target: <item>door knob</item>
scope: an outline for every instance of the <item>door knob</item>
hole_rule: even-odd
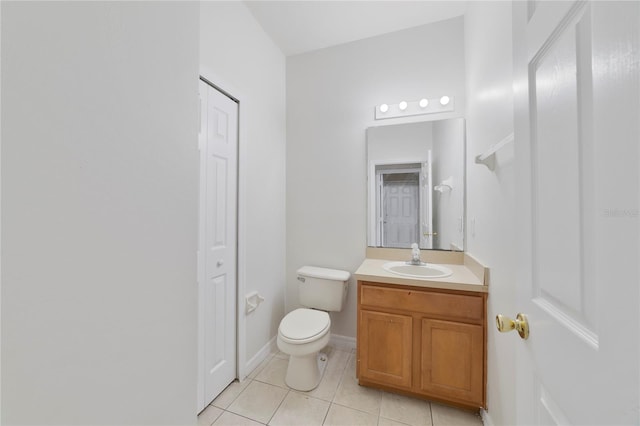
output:
[[[529,336],[529,326],[527,318],[525,314],[518,313],[515,320],[500,314],[496,316],[496,325],[497,329],[501,332],[509,332],[515,329],[518,333],[522,339],[526,340]]]

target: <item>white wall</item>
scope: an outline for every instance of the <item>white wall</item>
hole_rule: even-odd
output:
[[[2,3],[2,424],[122,424],[151,425],[195,423],[196,411],[196,347],[197,125],[198,9],[194,4],[176,3]]]
[[[383,124],[374,120],[374,106],[385,102],[391,104],[404,100],[417,100],[423,97],[437,97],[445,94],[455,97],[456,109],[453,113],[434,114],[427,119],[438,119],[464,115],[464,70],[463,19],[457,18],[287,58],[287,263],[286,272],[287,292],[286,307],[288,311],[298,306],[295,270],[304,265],[330,267],[354,272],[365,257],[366,239],[366,208],[367,204],[365,131],[368,127]],[[352,279],[346,309],[332,316],[332,334],[356,337],[356,286]],[[420,120],[424,117],[384,120],[388,124]]]
[[[515,300],[515,208],[513,143],[496,153],[496,171],[489,171],[485,166],[474,163],[474,157],[513,131],[511,4],[507,2],[470,2],[465,18],[465,44],[467,75],[467,230],[468,252],[490,268],[490,276],[488,306],[488,368],[487,398],[489,421],[496,425],[515,424],[515,346],[511,336],[500,335],[491,323],[496,314],[516,315]],[[475,234],[471,223],[475,219]]]
[[[368,163],[380,164],[389,163],[387,164],[413,162],[418,163],[426,161],[427,155],[427,151],[432,148],[433,142],[432,133],[432,122],[420,122],[400,125],[370,127],[366,131],[366,154]]]
[[[276,335],[279,323],[284,315],[285,261],[285,153],[286,144],[285,105],[285,57],[262,29],[242,2],[202,2],[200,8],[200,57],[201,73],[211,81],[240,99],[240,146],[239,279],[246,293],[256,290],[266,299],[255,312],[247,315],[244,329],[246,349],[241,355],[248,363]]]

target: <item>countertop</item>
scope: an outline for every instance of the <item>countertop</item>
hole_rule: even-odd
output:
[[[445,289],[486,293],[488,292],[488,286],[469,269],[465,265],[457,264],[440,264],[452,270],[453,274],[449,277],[428,279],[424,278],[416,278],[406,277],[394,274],[383,269],[383,265],[391,260],[375,259],[365,259],[354,274],[357,280],[410,286],[430,288]]]

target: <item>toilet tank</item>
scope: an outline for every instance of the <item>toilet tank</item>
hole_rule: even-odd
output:
[[[350,273],[346,271],[310,266],[304,266],[297,270],[297,278],[299,282],[299,301],[303,306],[328,311],[341,311],[346,298]]]

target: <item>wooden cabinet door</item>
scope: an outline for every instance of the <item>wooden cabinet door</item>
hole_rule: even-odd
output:
[[[366,380],[368,379],[387,384],[411,388],[412,328],[413,317],[409,316],[379,312],[360,310],[360,329],[358,333],[359,343],[359,357],[360,361],[359,378]]]
[[[483,326],[422,318],[421,326],[421,359],[420,390],[447,398],[448,397],[482,406],[483,402],[484,376],[484,362],[483,351],[484,339]]]

